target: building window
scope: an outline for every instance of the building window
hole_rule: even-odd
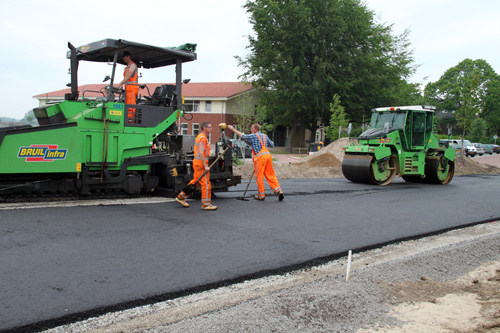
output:
[[[190,112],[197,112],[199,111],[199,107],[200,101],[198,100],[192,100],[188,101],[185,101],[184,107],[185,111]]]
[[[187,135],[188,133],[188,124],[186,123],[182,123],[181,126],[181,135]]]
[[[200,126],[199,124],[193,124],[193,135],[197,135],[199,134],[199,130]]]
[[[205,111],[207,112],[211,112],[211,101],[206,101],[205,104]]]

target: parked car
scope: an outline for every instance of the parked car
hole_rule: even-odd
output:
[[[464,154],[467,156],[473,157],[477,155],[478,153],[476,147],[468,140],[463,140],[463,142]],[[460,146],[462,146],[462,140],[458,139],[449,139],[449,144],[457,144]]]
[[[456,154],[460,154],[462,148],[461,145],[452,143],[451,144],[450,142],[449,147],[455,150],[456,152]],[[465,149],[464,147],[464,152],[463,152],[465,156]]]
[[[440,139],[439,142],[439,146],[441,147],[448,148],[449,144],[450,144],[450,140],[446,139]]]
[[[473,143],[474,147],[476,147],[477,151],[477,153],[480,157],[481,156],[485,153],[485,150],[483,144],[479,143]]]
[[[244,141],[243,140],[231,139],[233,154],[233,156],[235,156],[239,158],[250,158],[252,154],[252,150],[251,146]]]
[[[491,144],[483,144],[483,146],[485,150],[485,154],[489,154],[492,155],[493,153],[493,145]]]
[[[493,146],[493,152],[495,153],[500,154],[500,146],[495,144]]]

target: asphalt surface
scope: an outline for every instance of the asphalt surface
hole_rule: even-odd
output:
[[[216,212],[201,211],[199,201],[191,201],[191,207],[187,209],[170,200],[106,205],[58,207],[19,209],[6,205],[0,207],[0,330],[17,329],[33,330],[55,326],[115,310],[151,303],[253,277],[264,276],[271,272],[286,271],[304,264],[308,265],[342,256],[349,250],[355,251],[483,221],[499,220],[500,216],[497,201],[500,176],[494,175],[458,176],[448,185],[409,184],[399,180],[385,187],[354,184],[342,179],[301,179],[280,181],[286,195],[283,203],[269,195],[264,202],[234,200],[243,193],[246,183],[229,193],[219,194],[213,203],[220,206]],[[248,194],[255,194],[253,183]]]

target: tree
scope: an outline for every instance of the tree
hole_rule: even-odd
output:
[[[470,141],[475,142],[485,142],[486,136],[486,122],[484,119],[480,118],[476,118],[472,123],[471,128],[469,135],[469,137]]]
[[[334,94],[339,95],[349,117],[360,123],[364,112],[381,105],[394,105],[401,96],[401,91],[417,91],[414,86],[408,85],[404,79],[413,74],[411,51],[408,51],[407,33],[397,37],[391,36],[391,26],[385,26],[374,23],[374,14],[359,0],[253,0],[248,0],[244,6],[249,14],[255,35],[248,37],[250,54],[244,59],[236,57],[245,71],[242,77],[253,84],[259,91],[260,100],[257,113],[266,113],[262,117],[277,125],[283,125],[289,128],[286,144],[287,151],[291,152],[291,143],[297,125],[309,128],[313,136],[319,124],[328,124],[330,119],[330,103]]]
[[[331,115],[329,125],[325,129],[325,133],[326,137],[333,141],[339,138],[339,127],[345,129],[350,121],[346,117],[345,109],[342,107],[339,96],[335,94],[331,103],[330,106]]]
[[[491,136],[493,136],[493,134],[500,135],[500,77],[496,75],[496,77],[486,83],[487,94],[484,102],[483,109],[481,113],[481,117],[487,122],[487,127],[491,129],[493,133]]]
[[[237,113],[234,117],[238,125],[239,132],[240,131],[247,134],[250,130],[251,126],[255,121],[255,102],[252,96],[247,92],[241,92],[236,99],[236,108]]]
[[[481,117],[486,116],[490,119],[494,119],[498,116],[500,109],[496,104],[500,90],[500,86],[498,76],[487,62],[481,59],[477,60],[465,59],[456,66],[449,69],[443,74],[438,81],[429,83],[425,89],[425,98],[426,102],[436,105],[439,109],[450,112],[455,111],[457,124],[462,130],[464,136],[471,127],[472,123],[477,115]]]

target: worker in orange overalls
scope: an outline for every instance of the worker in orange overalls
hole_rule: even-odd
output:
[[[201,185],[202,205],[202,210],[216,210],[218,207],[211,204],[211,195],[210,168],[208,164],[208,160],[210,153],[210,145],[208,141],[208,136],[212,130],[211,124],[208,122],[203,122],[201,125],[201,132],[195,139],[193,168],[194,172],[193,179],[188,184],[187,188],[192,184],[193,184],[201,177],[200,182],[195,186]],[[187,194],[183,190],[174,200],[185,207],[189,207],[189,204],[185,201],[193,191]]]
[[[124,72],[124,77],[122,81],[118,84],[118,87],[124,86],[125,92],[125,104],[136,104],[136,100],[138,95],[139,88],[138,83],[138,69],[137,65],[133,62],[131,56],[131,52],[125,51],[122,56],[122,58],[126,65]],[[129,108],[128,113],[129,123],[135,123],[136,108]]]
[[[278,197],[280,202],[284,199],[284,195],[274,171],[272,160],[272,157],[267,147],[274,147],[274,144],[267,135],[260,132],[260,125],[256,123],[251,125],[251,134],[245,134],[235,129],[231,124],[226,127],[235,133],[252,146],[252,152],[256,178],[258,189],[258,194],[254,196],[255,199],[260,200],[265,200],[264,176],[265,177],[272,190]]]

